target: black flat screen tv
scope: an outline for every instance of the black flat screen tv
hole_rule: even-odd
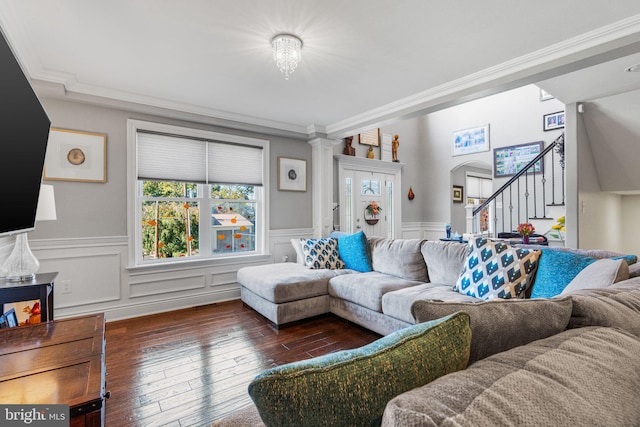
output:
[[[36,211],[42,177],[50,124],[50,120],[4,36],[0,30],[0,194],[2,209],[0,216],[0,236],[32,230],[35,226]]]

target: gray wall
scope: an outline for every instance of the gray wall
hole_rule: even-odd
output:
[[[470,162],[481,162],[493,166],[493,149],[501,147],[543,140],[547,145],[560,135],[561,130],[544,132],[542,128],[543,115],[563,110],[564,105],[555,99],[542,102],[539,99],[539,88],[530,85],[429,114],[416,119],[420,122],[422,141],[425,145],[422,166],[424,175],[422,192],[423,198],[423,221],[446,223],[451,221],[451,184],[450,170]],[[451,153],[452,134],[455,131],[490,123],[490,151],[453,157]],[[505,183],[507,178],[493,179],[493,189],[497,189]]]
[[[277,191],[277,156],[284,156],[308,160],[309,178],[311,173],[311,147],[306,142],[213,126],[197,122],[198,116],[194,116],[194,122],[171,119],[171,112],[167,111],[166,116],[142,114],[121,109],[103,107],[65,100],[42,97],[41,101],[45,107],[54,127],[107,134],[107,184],[95,183],[48,181],[55,189],[57,221],[38,222],[36,231],[30,234],[30,238],[37,239],[106,236],[123,236],[127,234],[126,196],[127,192],[126,162],[127,156],[126,125],[129,118],[151,121],[270,140],[270,204],[270,229],[310,228],[312,224],[311,210],[312,192],[310,179],[307,193]]]

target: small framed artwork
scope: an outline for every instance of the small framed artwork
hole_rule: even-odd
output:
[[[547,131],[564,128],[565,122],[565,112],[563,111],[547,114],[543,116],[543,131]]]
[[[303,159],[298,159],[278,156],[278,190],[283,191],[292,191],[307,192],[307,161]]]
[[[463,186],[455,185],[453,185],[452,192],[452,201],[455,203],[462,203],[463,201]]]
[[[19,325],[15,309],[12,308],[0,316],[0,328],[8,328],[15,327]]]
[[[106,182],[106,135],[102,134],[55,128],[51,128],[48,141],[43,180],[52,180],[102,183]]]
[[[375,146],[379,146],[380,142],[380,129],[379,128],[368,131],[359,134],[359,143],[365,145]]]
[[[456,156],[470,154],[480,152],[489,151],[490,148],[489,143],[489,124],[481,126],[457,131],[453,133],[452,148],[452,156]]]

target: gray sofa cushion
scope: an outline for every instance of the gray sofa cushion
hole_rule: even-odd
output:
[[[640,340],[628,333],[612,328],[583,328],[568,331],[487,358],[462,371],[442,377],[426,385],[401,394],[387,404],[381,426],[438,426],[445,425],[490,426],[637,426],[640,419],[640,395],[637,391],[640,380]]]
[[[340,276],[333,278],[329,281],[328,290],[330,296],[348,301],[378,312],[382,312],[382,299],[383,295],[389,292],[404,288],[418,285],[423,282],[408,280],[373,271],[375,272],[361,273]]]
[[[576,291],[570,295],[573,301],[573,306],[571,318],[568,327],[575,328],[590,326],[612,326],[621,328],[640,337],[640,285],[636,288],[630,287],[596,289],[590,290]],[[621,286],[629,285],[620,281]]]
[[[414,302],[420,300],[439,300],[451,302],[461,302],[476,303],[482,300],[452,291],[452,287],[448,284],[428,283],[397,290],[384,294],[382,298],[382,310],[384,314],[411,324],[415,324],[415,319],[411,311],[411,308]]]
[[[452,288],[455,284],[464,265],[468,250],[468,245],[463,243],[455,242],[425,241],[421,248],[421,252],[427,267],[427,271],[429,282],[433,283],[450,285]]]
[[[532,341],[554,335],[566,329],[572,312],[572,302],[570,297],[547,299],[512,299],[508,300],[498,299],[473,303],[466,302],[416,301],[411,308],[412,314],[415,318],[416,323],[428,321],[459,311],[469,312],[471,320],[472,338],[470,364],[493,354],[526,344]]]
[[[629,278],[629,267],[627,263],[624,259],[599,259],[582,270],[576,276],[564,289],[560,295],[565,295],[581,289],[605,288],[613,284]]]
[[[639,277],[640,275],[640,263],[636,263],[629,266],[629,276],[632,277]]]
[[[379,272],[410,280],[414,280],[424,282],[428,281],[427,271],[425,262],[420,251],[423,241],[418,239],[394,239],[376,238],[375,237],[370,239],[372,263],[373,270]]]
[[[238,283],[247,288],[257,295],[271,302],[278,303],[288,302],[327,294],[327,285],[330,278],[340,275],[355,273],[351,270],[339,270],[311,269],[296,263],[279,263],[248,267],[238,269],[237,278]]]

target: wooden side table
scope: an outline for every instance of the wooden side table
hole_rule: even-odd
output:
[[[0,330],[0,401],[4,404],[66,404],[70,405],[70,427],[99,427],[104,425],[104,399],[109,396],[105,389],[105,341],[104,337],[105,325],[104,313],[17,327]]]
[[[53,313],[54,291],[54,281],[58,272],[37,274],[33,280],[22,282],[7,282],[4,278],[0,278],[0,313],[4,313],[4,304],[7,303],[34,300],[39,299],[41,308],[41,322],[52,321],[54,318]]]

